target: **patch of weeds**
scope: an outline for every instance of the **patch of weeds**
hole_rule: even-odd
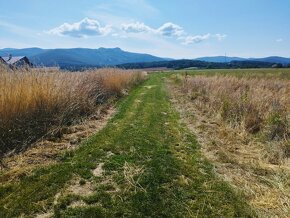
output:
[[[104,191],[98,190],[97,192],[92,195],[85,197],[82,198],[83,201],[88,204],[94,204],[99,203],[105,208],[111,207],[112,205],[111,195],[107,193]]]
[[[99,217],[97,218],[107,217],[106,214],[105,210],[102,207],[98,206],[88,206],[84,207],[81,207],[69,208],[65,211],[60,212],[56,217],[71,217],[86,218],[90,218]]]
[[[77,201],[81,199],[81,197],[77,195],[73,195],[72,194],[64,196],[63,196],[58,199],[58,203],[54,206],[54,211],[55,217],[59,217],[61,213],[62,210],[64,210],[71,204],[75,201]]]
[[[121,170],[119,169],[123,168],[125,162],[129,160],[130,158],[131,157],[125,154],[118,154],[120,155],[115,155],[110,157],[108,161],[106,162],[105,163],[103,167],[105,170],[106,171],[110,171]]]
[[[221,151],[218,151],[217,153],[220,159],[223,163],[230,163],[234,164],[236,162],[234,160],[230,158],[227,154]]]
[[[114,191],[115,190],[115,186],[112,184],[103,184],[99,185],[96,189],[97,190],[110,191]]]
[[[7,195],[11,192],[13,191],[13,186],[9,184],[7,185],[0,186],[0,198],[1,198]]]
[[[112,178],[116,183],[118,185],[120,185],[124,183],[125,182],[125,178],[123,173],[116,173],[118,174],[114,174]]]
[[[171,78],[174,83],[178,85],[182,84],[182,82],[183,80],[181,75],[179,74],[175,74],[171,75]]]
[[[79,181],[79,185],[83,186],[84,185],[86,184],[86,180],[82,179]]]
[[[100,199],[98,194],[95,194],[85,197],[82,198],[83,201],[88,204],[94,204],[98,203]]]
[[[222,102],[222,105],[220,110],[221,116],[224,120],[227,120],[230,116],[231,110],[231,106],[232,108],[230,101],[226,98],[224,98]]]
[[[286,115],[281,112],[279,112],[275,111],[277,112],[273,112],[269,115],[268,122],[268,133],[270,140],[279,139],[287,138],[289,134],[288,129],[289,124],[287,119]]]
[[[75,171],[79,176],[85,180],[87,180],[91,179],[93,175],[90,169],[90,168],[85,167],[81,166],[83,167],[77,166],[79,167],[75,169]]]
[[[190,100],[193,101],[197,99],[197,98],[201,96],[201,94],[200,93],[196,91],[192,91],[189,96]]]
[[[244,119],[245,125],[245,129],[250,133],[255,134],[259,132],[261,130],[263,121],[260,114],[259,113],[258,109],[253,106],[254,105],[248,104],[246,110],[245,118]]]
[[[97,183],[98,183],[102,182],[103,178],[101,177],[94,177],[93,180]]]

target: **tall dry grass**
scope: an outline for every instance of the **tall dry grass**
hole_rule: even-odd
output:
[[[127,90],[145,78],[141,72],[126,71],[115,69],[102,69],[76,73],[62,72],[57,70],[25,69],[20,69],[12,71],[2,66],[0,69],[0,156],[8,152],[15,151],[19,151],[26,148],[30,144],[47,133],[74,122],[80,118],[87,116],[95,112],[99,105],[106,103],[109,99],[119,97]]]
[[[215,75],[207,73],[197,76],[183,76],[175,73],[168,85],[171,92],[172,101],[180,113],[183,122],[193,131],[202,147],[201,151],[214,166],[214,171],[233,186],[243,192],[250,203],[257,212],[258,217],[289,217],[290,205],[290,188],[289,184],[290,178],[290,99],[290,78],[278,75],[264,75],[259,72],[252,74],[245,70],[237,74],[233,73]]]
[[[212,77],[196,76],[188,81],[187,85],[190,90],[191,99],[198,99],[201,108],[206,107],[210,108],[212,112],[218,114],[233,126],[240,126],[251,133],[257,133],[261,131],[268,134],[269,139],[289,139],[290,109],[290,80],[257,78],[240,78],[229,76],[216,76]]]
[[[224,76],[214,76],[210,77],[200,76],[197,76],[184,80],[184,90],[188,93],[190,97],[201,110],[206,110],[213,114],[217,115],[233,127],[242,128],[249,133],[253,134],[257,134],[267,141],[284,141],[284,151],[286,156],[290,156],[290,148],[289,144],[290,134],[290,81],[279,78],[256,78],[246,77]]]

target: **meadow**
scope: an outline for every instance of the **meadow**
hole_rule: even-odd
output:
[[[252,205],[259,211],[261,216],[269,214],[273,216],[286,217],[289,212],[289,196],[290,186],[289,182],[290,174],[290,75],[289,69],[251,69],[245,70],[182,71],[171,75],[172,95],[175,103],[185,122],[198,138],[203,147],[204,154],[216,167],[217,173],[234,186],[246,193]]]
[[[93,115],[100,109],[100,105],[109,104],[125,94],[129,89],[143,80],[144,76],[141,72],[125,71],[114,69],[109,69],[91,70],[83,72],[63,72],[56,69],[19,69],[13,71],[3,66],[0,69],[0,157],[10,152],[17,152],[25,150],[32,143],[43,137],[61,137],[63,127],[71,125],[86,117]]]
[[[0,217],[145,217],[254,217],[255,213],[245,200],[244,196],[235,190],[215,175],[212,166],[200,152],[200,147],[192,133],[180,122],[178,114],[169,101],[165,80],[168,74],[156,73],[149,75],[148,80],[131,90],[128,95],[120,100],[116,106],[117,112],[110,120],[105,127],[83,142],[77,149],[64,152],[57,161],[49,165],[27,170],[18,176],[11,176],[15,171],[5,170],[0,173]]]
[[[195,101],[201,110],[208,110],[212,113],[218,114],[221,118],[233,127],[240,127],[249,133],[256,134],[261,133],[269,140],[283,140],[287,141],[289,138],[289,126],[290,104],[289,100],[290,90],[290,80],[286,80],[278,78],[248,78],[246,77],[238,78],[234,76],[216,76],[211,77],[197,76],[191,79],[185,79],[183,86],[190,98]],[[285,146],[285,153],[288,153],[288,148]]]
[[[98,70],[74,73],[55,71],[23,71],[2,73],[1,86],[6,94],[2,96],[2,119],[7,128],[4,132],[9,136],[8,125],[14,126],[14,132],[8,140],[20,140],[23,134],[36,140],[44,137],[56,138],[61,136],[66,126],[72,126],[84,118],[103,113],[108,109],[105,105],[113,105],[115,112],[103,126],[92,125],[91,134],[80,141],[79,145],[72,149],[55,150],[58,155],[51,161],[47,161],[46,157],[52,154],[46,151],[47,143],[38,150],[28,146],[26,151],[5,159],[7,166],[0,171],[0,217],[141,217],[145,216],[156,217],[289,217],[290,170],[289,163],[289,117],[290,71],[286,69],[206,70],[192,70],[182,71],[145,73],[113,69]],[[14,144],[11,149],[26,147],[21,140]],[[47,146],[53,148],[62,145],[56,143]],[[22,131],[16,132],[19,127]],[[4,107],[9,103],[10,107]]]

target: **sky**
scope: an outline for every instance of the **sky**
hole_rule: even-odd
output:
[[[150,54],[162,57],[177,58],[191,58],[223,55],[245,57],[255,57],[278,56],[290,57],[290,0],[0,0],[0,48],[25,48],[29,47],[52,48],[97,48],[101,47],[110,48],[118,47],[127,51]]]

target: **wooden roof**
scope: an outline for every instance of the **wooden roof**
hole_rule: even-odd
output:
[[[27,58],[24,56],[14,56],[16,57],[13,56],[11,57],[2,57],[2,58],[7,64],[12,65],[21,60]]]

